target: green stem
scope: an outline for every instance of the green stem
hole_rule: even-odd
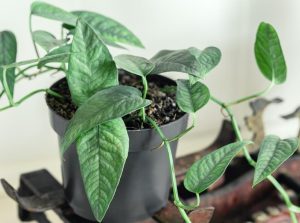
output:
[[[148,83],[146,77],[142,76],[143,90],[143,99],[146,99],[147,94],[148,90]],[[140,112],[140,114],[142,117],[143,122],[145,122],[146,118],[146,115],[145,108],[143,107]]]
[[[63,96],[54,91],[50,89],[39,89],[37,90],[36,90],[30,93],[23,97],[19,100],[16,102],[14,102],[14,103],[4,107],[0,108],[0,111],[3,111],[13,107],[17,107],[18,106],[25,101],[31,97],[39,93],[44,92],[45,92],[56,97],[62,98]]]
[[[290,208],[290,210],[296,213],[300,213],[300,207],[292,204]]]
[[[5,91],[10,104],[11,105],[13,105],[14,104],[13,99],[13,97],[10,91],[7,81],[7,70],[5,67],[3,70],[3,86]]]
[[[62,24],[61,29],[61,39],[64,39],[64,29]],[[63,61],[61,65],[61,66],[64,71],[66,71],[66,65]]]
[[[26,74],[25,75],[25,71],[26,71],[32,68],[36,67],[36,64],[33,64],[23,69],[19,70],[19,71],[16,75],[15,74],[16,78],[20,76],[21,75],[25,77],[29,76]]]
[[[34,46],[34,49],[38,58],[40,58],[39,52],[38,51],[37,46],[34,40],[33,32],[32,23],[32,15],[30,12],[29,21],[29,28],[31,36],[32,41]]]
[[[170,139],[167,140],[170,142],[172,142],[177,140],[182,137],[190,131],[195,127],[195,115],[194,113],[190,114],[192,115],[192,125],[184,131],[179,134],[176,136]]]
[[[146,121],[148,121],[155,129],[160,136],[166,147],[167,152],[168,156],[169,163],[171,175],[172,186],[174,198],[174,203],[175,205],[179,203],[181,204],[181,202],[179,198],[179,194],[178,194],[176,178],[173,157],[171,149],[170,144],[160,128],[155,121],[151,119],[152,118],[146,116]],[[191,222],[183,208],[177,206],[178,209],[181,215],[185,221],[187,223],[191,223]]]
[[[25,74],[25,70],[26,71],[36,66],[35,64],[33,65],[31,65],[21,70],[19,70],[19,72],[14,76],[19,79],[16,79],[16,82],[18,82],[25,78],[29,78],[30,80],[30,78],[38,76],[38,75],[46,73],[52,70],[60,71],[61,69],[62,68],[50,67],[45,67],[48,69],[44,70],[39,70],[38,72],[31,74]],[[1,98],[4,94],[7,91],[3,90],[0,93],[0,100]],[[19,78],[17,77],[22,76]]]
[[[262,91],[246,97],[230,102],[225,105],[228,106],[228,107],[234,105],[239,104],[246,101],[259,97],[269,92],[275,84],[275,83],[273,80],[268,87]]]
[[[267,178],[279,192],[281,195],[287,206],[289,210],[290,215],[292,222],[297,223],[298,223],[297,218],[295,212],[290,209],[293,205],[289,197],[289,196],[285,190],[275,178],[271,175],[270,174]]]
[[[181,207],[182,209],[189,210],[193,210],[198,207],[199,207],[200,203],[200,195],[196,193],[195,196],[196,194],[196,202],[194,204],[190,205],[183,204],[180,200],[178,204],[175,200],[174,202],[177,207]]]
[[[33,64],[33,63],[35,64],[39,62],[41,60],[39,59],[30,59],[32,60],[27,60],[19,62],[11,63],[13,64],[4,65],[2,66],[3,70],[4,68],[8,69],[11,68],[18,67],[29,64]]]
[[[273,185],[281,195],[286,204],[289,209],[290,216],[293,223],[298,223],[295,213],[289,208],[293,205],[287,193],[277,180],[272,176],[271,175],[266,178],[273,184]],[[232,111],[228,105],[215,98],[211,95],[211,100],[220,106],[225,109],[229,116],[232,123],[232,125],[238,140],[243,142],[243,140],[240,129],[239,129],[237,121]],[[246,147],[243,147],[243,152],[245,157],[249,164],[255,168],[256,164],[255,160],[253,160],[251,156]]]

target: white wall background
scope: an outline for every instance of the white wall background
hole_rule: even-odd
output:
[[[260,21],[269,22],[275,26],[280,36],[288,67],[288,78],[286,84],[275,88],[270,97],[280,96],[286,101],[282,104],[270,107],[266,121],[268,125],[268,132],[280,134],[282,137],[296,135],[298,126],[297,120],[284,122],[277,116],[293,111],[300,103],[300,92],[299,88],[300,80],[299,70],[300,54],[300,16],[299,12],[300,2],[296,0],[283,1],[275,0],[226,0],[184,0],[108,0],[49,0],[48,2],[68,10],[83,9],[96,11],[120,21],[137,34],[146,46],[145,50],[131,48],[129,53],[149,57],[161,49],[177,49],[195,46],[201,49],[212,45],[220,48],[223,55],[221,63],[208,77],[206,81],[214,95],[224,100],[235,99],[263,89],[268,83],[260,74],[255,62],[253,51],[253,46],[257,27]],[[58,148],[55,134],[50,127],[48,120],[48,112],[43,95],[38,95],[17,108],[0,113],[0,177],[4,177],[16,183],[18,174],[25,171],[46,167],[59,176]],[[11,29],[16,35],[18,40],[18,60],[35,58],[28,28],[28,22],[29,10],[31,1],[10,0],[0,2],[0,30]],[[210,104],[198,113],[197,127],[193,132],[183,139],[180,145],[180,155],[202,148],[209,144],[215,137],[221,124],[222,117],[219,109],[214,104]],[[44,76],[31,81],[18,84],[16,88],[16,98],[34,89],[47,87],[61,76],[54,77]],[[59,34],[58,23],[35,17],[34,22],[35,29],[47,29]],[[236,111],[240,120],[251,111],[245,105],[236,107]],[[113,54],[125,52],[112,49]]]

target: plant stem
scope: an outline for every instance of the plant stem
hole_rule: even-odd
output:
[[[275,178],[271,175],[270,174],[267,178],[279,192],[281,195],[287,206],[289,210],[290,215],[292,222],[297,223],[298,223],[297,218],[294,211],[290,210],[290,209],[293,205],[289,197],[289,196],[285,190]]]
[[[295,205],[291,205],[290,210],[291,210],[296,213],[300,213],[300,207]]]
[[[14,102],[14,103],[4,107],[0,108],[0,111],[3,111],[13,107],[16,107],[28,99],[36,94],[43,92],[45,92],[56,97],[62,98],[63,96],[58,93],[53,91],[54,90],[48,89],[38,89],[40,90],[36,90],[30,93],[23,97],[19,100],[16,102]]]
[[[182,137],[190,131],[195,127],[195,114],[193,113],[191,113],[192,117],[192,125],[188,128],[176,136],[170,139],[167,140],[170,142],[172,142],[177,140]]]
[[[21,75],[25,77],[29,76],[26,74],[25,75],[25,71],[26,71],[32,68],[36,67],[36,64],[33,64],[23,69],[19,70],[19,71],[15,76],[16,78],[20,76]]]
[[[172,186],[174,198],[174,204],[182,203],[181,202],[179,198],[177,187],[176,177],[175,172],[173,157],[171,149],[170,144],[160,128],[155,121],[151,119],[152,118],[146,116],[146,121],[148,121],[155,129],[160,136],[166,147],[167,152],[168,156],[169,163],[171,175]],[[182,208],[177,206],[178,209],[181,215],[185,221],[187,223],[192,223],[189,219],[184,209]]]
[[[146,99],[147,94],[148,90],[148,83],[146,77],[142,76],[143,90],[143,99]],[[141,114],[143,122],[145,122],[146,118],[146,114],[144,106],[141,110],[140,114]]]
[[[289,208],[293,205],[286,191],[285,190],[275,178],[271,175],[266,178],[273,184],[273,185],[281,195],[286,204],[289,209],[290,216],[293,223],[298,223],[295,213]],[[232,125],[238,140],[243,142],[243,140],[240,129],[239,129],[237,121],[233,113],[228,105],[215,98],[211,95],[211,100],[225,109],[229,116],[232,123]],[[246,159],[251,166],[255,168],[256,164],[255,160],[253,160],[251,156],[246,147],[243,147],[243,152]]]
[[[262,91],[246,97],[230,102],[225,105],[228,107],[234,105],[239,104],[246,101],[259,97],[269,92],[275,84],[275,83],[273,80],[268,87]]]
[[[10,91],[7,81],[7,70],[5,67],[3,70],[3,86],[5,91],[7,95],[7,97],[9,101],[10,105],[13,105],[14,104],[13,99],[13,97]]]
[[[30,12],[29,21],[29,28],[31,36],[32,41],[34,46],[34,49],[38,58],[40,58],[39,52],[38,51],[37,46],[34,40],[33,34],[32,21],[32,15]]]
[[[44,66],[48,69],[44,70],[39,70],[38,72],[31,74],[25,74],[24,72],[36,66],[35,64],[33,65],[31,65],[19,71],[15,76],[16,78],[20,76],[22,75],[22,77],[21,77],[17,79],[16,79],[16,83],[20,81],[25,78],[29,78],[29,79],[33,77],[35,77],[41,74],[43,74],[52,70],[60,71],[62,69],[60,68]],[[6,92],[5,89],[0,92],[0,100],[1,98],[4,94]]]

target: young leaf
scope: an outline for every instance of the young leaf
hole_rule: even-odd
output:
[[[205,74],[215,67],[219,62],[221,57],[221,53],[219,49],[215,47],[208,47],[202,51],[194,47],[189,48],[181,50],[165,50],[161,51],[154,56],[151,61],[155,63],[155,68],[151,73],[160,73],[172,71],[186,73],[194,76],[198,79],[203,78]]]
[[[197,82],[192,85],[190,83],[188,80],[177,80],[176,82],[177,84],[176,101],[180,109],[185,112],[190,113],[194,113],[204,106],[209,101],[210,97],[209,89],[203,83]]]
[[[118,84],[118,74],[116,66],[109,51],[93,28],[88,25],[85,21],[79,19],[77,25],[71,48],[71,54],[69,58],[69,65],[67,78],[73,101],[78,105],[80,105],[91,96],[97,92],[97,91],[106,87],[113,86]]]
[[[122,119],[118,118],[99,125],[82,134],[77,141],[77,149],[82,177],[84,184],[86,193],[92,210],[96,219],[101,222],[113,198],[122,173],[123,169],[128,153],[129,141],[125,125]]]
[[[129,72],[140,76],[145,77],[153,70],[155,65],[150,61],[142,57],[135,56],[131,55],[127,55],[123,54],[125,55],[119,55],[114,58],[115,61],[118,67],[125,70]]]
[[[275,29],[270,24],[262,22],[259,26],[257,31],[255,45],[255,55],[257,64],[259,68],[262,73],[267,79],[271,81],[274,79],[275,84],[280,84],[286,81],[286,77],[287,69],[283,53],[281,48],[280,41]]]
[[[12,98],[14,93],[15,77],[15,68],[11,68],[7,70],[6,69],[6,74],[5,78],[3,75],[4,75],[3,69],[1,66],[10,64],[15,62],[16,60],[17,48],[17,44],[15,36],[12,32],[8,31],[3,31],[1,32],[0,33],[0,80],[2,84],[4,89],[5,89],[4,83],[4,79],[6,79],[7,85],[7,91],[8,97]]]
[[[241,142],[237,142],[226,145],[215,151],[205,156],[201,159],[193,164],[188,171],[186,175],[184,180],[184,184],[185,188],[191,192],[196,193],[200,193],[207,189],[211,185],[219,179],[225,171],[227,167],[231,161],[243,147],[251,143],[252,142],[246,141]]]
[[[69,146],[69,145],[77,139],[79,135],[89,130],[98,125],[110,120],[121,117],[127,114],[149,105],[151,102],[142,98],[141,93],[138,89],[132,87],[119,85],[112,87],[99,91],[92,96],[84,103],[79,107],[74,116],[71,120],[69,124],[61,144],[62,154]]]
[[[68,44],[54,49],[48,53],[42,58],[40,60],[37,66],[40,68],[49,63],[66,63],[69,61],[69,57],[71,53],[71,45]]]
[[[55,37],[55,36],[48,32],[46,31],[38,30],[33,32],[33,40],[39,45],[47,52],[54,48],[63,44],[66,43],[66,40],[57,40]]]
[[[277,136],[271,135],[265,137],[260,147],[260,149],[255,170],[253,185],[253,187],[265,179],[270,175],[285,161],[296,151],[299,146],[299,141],[297,138],[293,138],[282,140]]]
[[[37,2],[33,2],[31,6],[31,14],[34,15],[50,19],[58,21],[74,26],[76,25],[77,17],[77,16],[73,14],[62,9],[52,5],[44,2],[36,1]]]
[[[94,12],[84,11],[76,11],[72,13],[85,21],[90,25],[106,44],[107,44],[120,47],[115,43],[121,43],[143,48],[144,47],[139,38],[123,25],[116,21],[110,18]]]

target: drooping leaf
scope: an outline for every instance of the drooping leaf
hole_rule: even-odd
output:
[[[130,45],[138,47],[144,47],[138,37],[127,28],[123,25],[116,21],[110,18],[100,14],[94,12],[86,11],[76,11],[72,13],[84,20],[89,24],[102,39],[106,44],[114,45],[114,44],[118,43]]]
[[[173,71],[176,72],[181,72],[197,76],[200,69],[198,62],[195,57],[195,56],[190,53],[188,49],[185,49],[181,50],[163,50],[159,52],[153,57],[152,56],[151,61],[155,64],[155,68],[150,72],[156,74],[160,73]]]
[[[69,145],[77,139],[79,135],[89,130],[98,125],[110,120],[121,117],[127,114],[149,105],[151,102],[142,98],[141,93],[138,89],[132,87],[119,85],[107,88],[103,90],[99,91],[92,96],[84,103],[79,107],[74,116],[71,120],[69,124],[63,139],[61,146],[62,154],[69,146]]]
[[[200,193],[207,189],[211,185],[219,179],[225,171],[231,161],[243,147],[251,143],[252,142],[246,141],[238,142],[232,143],[222,147],[211,153],[205,156],[201,159],[193,164],[188,171],[186,175],[184,180],[184,184],[185,188],[191,192],[196,193]]]
[[[77,25],[71,48],[71,54],[69,58],[69,65],[67,78],[73,101],[78,105],[82,104],[86,100],[96,92],[101,89],[118,84],[118,74],[116,66],[109,51],[93,28],[92,28],[84,21],[79,18]]]
[[[198,78],[203,78],[205,74],[215,67],[219,62],[221,57],[221,53],[219,49],[215,47],[208,47],[202,51],[194,47],[189,48],[181,50],[163,50],[156,54],[151,60],[156,65],[152,73],[160,73],[173,71],[186,73],[197,77]]]
[[[59,40],[55,38],[55,36],[48,32],[46,31],[38,30],[33,32],[33,40],[39,45],[47,52],[56,47],[60,46],[65,43],[66,43],[66,40]]]
[[[13,98],[15,81],[15,68],[11,68],[6,70],[6,75],[4,78],[4,71],[2,67],[1,66],[10,64],[16,62],[17,48],[17,44],[15,36],[12,32],[8,31],[3,31],[1,32],[0,33],[0,80],[2,84],[4,89],[5,89],[4,83],[4,79],[6,79],[7,87],[8,88],[6,93],[7,93],[9,97]]]
[[[270,24],[262,22],[259,26],[257,31],[255,45],[255,55],[257,64],[259,68],[262,73],[268,80],[272,81],[273,77],[275,83],[278,84],[285,82],[286,78],[287,69],[282,49],[281,48],[280,41],[275,29]]]
[[[58,21],[74,26],[76,25],[77,17],[77,16],[60,8],[44,2],[38,1],[36,1],[32,3],[31,8],[31,14],[34,15]]]
[[[42,17],[54,20],[63,22],[65,28],[72,30],[76,25],[77,18],[81,18],[87,22],[93,28],[106,44],[121,48],[125,48],[116,43],[132,45],[138,47],[144,47],[143,45],[136,35],[135,35],[128,29],[123,25],[116,21],[110,18],[94,12],[84,11],[80,11],[68,12],[58,7],[51,5],[47,3],[38,1],[33,3],[31,7],[31,14]]]
[[[260,147],[260,149],[255,170],[253,185],[253,187],[265,179],[270,175],[285,161],[296,151],[299,146],[299,141],[297,138],[293,138],[282,140],[277,136],[271,135],[265,137]]]
[[[191,54],[195,56],[200,66],[199,74],[197,75],[197,79],[201,79],[209,72],[215,67],[218,65],[221,59],[221,52],[218,48],[214,47],[208,47],[203,50],[203,51],[198,49],[194,47],[192,47],[188,49]]]
[[[80,136],[77,142],[77,149],[82,177],[84,184],[86,193],[92,210],[96,219],[100,222],[103,218],[115,193],[118,184],[120,179],[127,156],[128,155],[129,141],[125,125],[122,119],[118,118],[99,125],[84,133]]]
[[[210,97],[209,89],[203,83],[197,82],[191,85],[189,81],[187,80],[181,80],[181,79],[176,81],[177,84],[176,101],[180,109],[185,112],[189,113],[193,113],[197,111],[205,105],[209,101]]]
[[[38,64],[38,68],[40,68],[49,63],[66,63],[69,61],[69,57],[71,53],[71,46],[69,43],[68,45],[64,45],[60,47],[54,49],[48,53],[42,58],[41,58],[39,63]]]
[[[145,77],[153,70],[155,65],[150,61],[145,58],[131,55],[127,55],[123,54],[125,55],[119,55],[114,58],[115,61],[118,67],[119,68],[123,69],[129,72],[140,76]]]

